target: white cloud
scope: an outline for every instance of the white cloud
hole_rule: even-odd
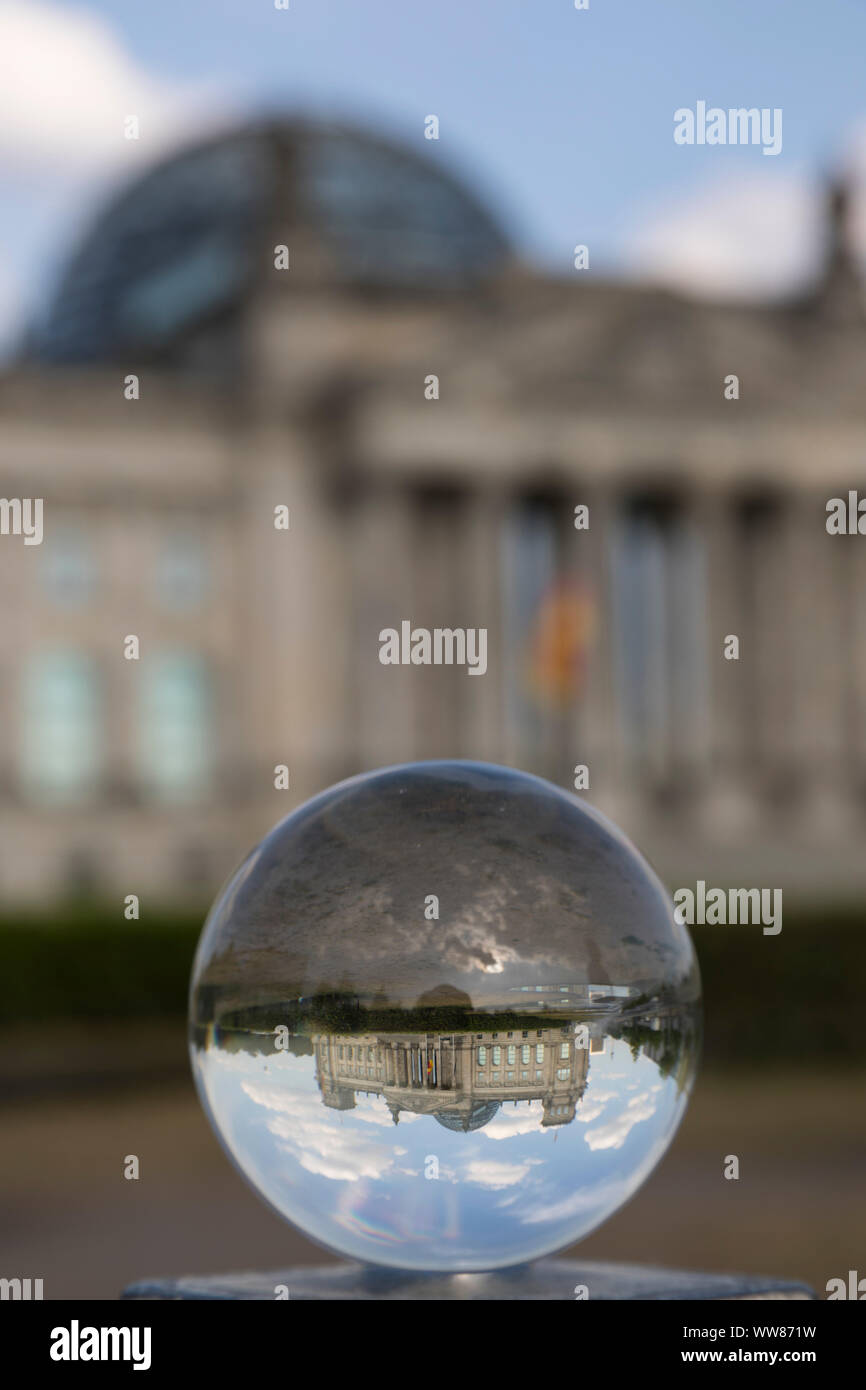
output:
[[[337,1128],[332,1114],[323,1106],[318,1095],[284,1091],[280,1085],[245,1082],[242,1089],[254,1103],[272,1112],[267,1121],[268,1130],[280,1141],[280,1147],[309,1172],[340,1182],[382,1179],[394,1166],[394,1149],[352,1128]]]
[[[821,266],[823,209],[819,189],[813,179],[791,173],[756,174],[720,179],[643,216],[625,248],[628,265],[641,276],[676,289],[711,297],[770,298],[791,292],[809,280]]]
[[[554,1223],[562,1224],[578,1217],[591,1217],[593,1226],[607,1213],[621,1204],[628,1192],[620,1178],[614,1177],[604,1182],[584,1186],[576,1185],[575,1190],[556,1200],[525,1209],[521,1215],[521,1224],[527,1225]]]
[[[117,180],[130,179],[170,150],[228,123],[233,107],[224,81],[220,88],[165,80],[137,63],[106,21],[79,5],[54,3],[50,0],[0,0],[0,168],[5,192],[1,233],[5,258],[0,270],[0,360],[8,354],[97,207]],[[133,114],[139,118],[140,139],[124,139],[124,120]]]
[[[578,1106],[576,1113],[576,1119],[582,1123],[591,1122],[600,1116],[609,1102],[618,1100],[620,1093],[616,1091],[598,1089],[591,1087]]]
[[[390,1129],[394,1128],[394,1120],[381,1097],[357,1096],[353,1117],[364,1122]],[[418,1121],[421,1117],[410,1112],[400,1111],[399,1125],[403,1126]]]
[[[499,1141],[527,1133],[542,1132],[543,1107],[541,1102],[537,1101],[528,1106],[506,1111],[502,1110],[480,1131],[487,1139]]]
[[[492,1190],[500,1190],[513,1186],[526,1178],[532,1167],[542,1163],[541,1159],[527,1159],[519,1163],[509,1163],[497,1160],[479,1159],[469,1161],[465,1166],[463,1172],[464,1180]]]
[[[217,102],[213,91],[197,86],[167,82],[143,70],[126,51],[107,23],[81,6],[52,3],[47,0],[0,0],[0,162],[30,166],[35,163],[61,166],[67,175],[72,166],[84,171],[103,170],[130,160],[130,147],[148,157],[173,142],[197,132],[214,117]],[[123,122],[130,114],[139,117],[141,138],[137,143],[123,139]]]
[[[587,1123],[597,1118],[602,1114],[605,1107],[601,1097],[583,1099],[578,1107],[576,1114],[576,1119],[581,1122]]]
[[[594,1151],[620,1148],[634,1126],[653,1117],[657,1107],[649,1091],[630,1099],[618,1115],[602,1124],[586,1132],[585,1138],[588,1147]]]

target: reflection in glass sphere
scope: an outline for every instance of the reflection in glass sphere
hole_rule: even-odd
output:
[[[260,1195],[314,1240],[362,1261],[419,1270],[480,1271],[515,1264],[566,1247],[594,1228],[632,1195],[664,1153],[682,1116],[693,1079],[699,1032],[699,981],[692,945],[657,877],[621,833],[577,799],[545,781],[506,768],[463,762],[433,762],[383,769],[333,787],[288,816],[253,851],[220,895],[205,926],[193,970],[190,1047],[200,1096],[227,1151]]]

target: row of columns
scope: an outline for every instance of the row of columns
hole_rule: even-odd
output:
[[[670,484],[660,531],[664,573],[658,629],[646,637],[647,691],[624,669],[623,586],[615,555],[628,555],[637,488],[597,477],[559,481],[546,492],[552,579],[565,578],[592,604],[592,629],[575,699],[560,707],[535,702],[526,685],[526,632],[514,618],[514,521],[529,500],[492,476],[431,487],[395,474],[365,476],[334,506],[301,434],[288,441],[280,427],[260,432],[239,501],[243,513],[236,531],[237,687],[231,706],[239,764],[269,771],[277,762],[291,765],[293,805],[340,776],[401,761],[453,756],[513,764],[570,787],[575,764],[589,766],[589,796],[628,827],[634,805],[655,805],[658,795],[695,797],[741,828],[767,795],[785,799],[859,793],[866,776],[866,552],[858,537],[831,537],[825,529],[825,496],[793,486],[763,504],[748,503],[740,486]],[[487,674],[473,677],[466,668],[382,666],[378,633],[407,619],[416,627],[487,628]],[[292,502],[291,539],[262,524],[276,503]],[[628,708],[637,694],[655,712],[644,730]],[[589,530],[574,529],[574,506],[589,506]],[[725,660],[725,638],[740,637],[739,661]],[[278,796],[269,822],[283,809]]]
[[[554,563],[550,579],[567,577],[592,600],[594,627],[582,685],[570,707],[538,709],[529,738],[520,718],[523,652],[514,648],[520,633],[508,630],[506,531],[522,501],[496,485],[427,497],[396,481],[373,485],[359,498],[351,523],[352,668],[349,683],[357,763],[365,768],[407,759],[456,755],[518,764],[568,785],[574,763],[586,763],[600,784],[727,781],[749,788],[764,781],[838,778],[851,766],[852,740],[860,762],[866,750],[866,553],[854,538],[829,537],[824,526],[824,498],[792,492],[766,508],[742,508],[736,496],[722,491],[682,494],[663,545],[666,580],[659,631],[663,633],[664,724],[646,735],[627,727],[614,561],[617,534],[630,505],[628,493],[582,483],[550,509]],[[420,627],[487,627],[489,636],[487,675],[471,677],[465,668],[383,667],[378,662],[378,632],[405,619]],[[679,574],[672,567],[671,535],[694,557]],[[577,502],[590,506],[590,529],[574,530],[572,517]],[[739,661],[725,659],[725,639],[732,634],[740,639]]]

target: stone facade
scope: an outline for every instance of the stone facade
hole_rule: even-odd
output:
[[[294,805],[338,778],[399,760],[457,756],[514,764],[571,787],[577,764],[589,768],[588,799],[613,816],[667,876],[778,884],[803,894],[859,894],[866,874],[859,848],[866,820],[866,539],[827,535],[826,501],[866,485],[866,344],[860,287],[845,250],[844,199],[834,194],[825,277],[798,302],[766,306],[696,303],[651,288],[540,276],[488,247],[485,265],[449,276],[346,272],[346,251],[285,196],[307,135],[291,128],[254,137],[285,156],[245,251],[252,269],[229,302],[206,306],[157,340],[117,339],[90,354],[34,341],[0,383],[0,492],[44,499],[43,545],[0,537],[4,609],[0,676],[6,713],[0,745],[0,893],[4,900],[56,898],[72,891],[206,897],[261,834]],[[474,680],[463,667],[382,666],[378,633],[407,619],[416,627],[487,628],[488,671]],[[395,161],[423,186],[424,160],[396,152]],[[290,269],[272,270],[274,246],[291,245]],[[126,635],[140,637],[140,660],[123,659]],[[739,635],[740,661],[724,659],[727,635]],[[290,507],[289,530],[274,528],[276,506]],[[289,790],[273,786],[278,765],[289,767]],[[589,529],[574,528],[578,506],[589,507]],[[139,399],[125,398],[129,373],[139,377]],[[724,396],[729,375],[739,377],[739,399]],[[482,216],[467,194],[467,226]]]

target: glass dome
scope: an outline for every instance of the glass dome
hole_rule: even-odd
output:
[[[273,255],[262,239],[267,226],[308,229],[325,257],[334,284],[430,290],[484,276],[502,265],[507,249],[503,236],[471,193],[429,159],[363,132],[329,124],[286,120],[244,128],[166,159],[133,184],[103,213],[66,269],[43,325],[32,334],[31,355],[48,363],[104,362],[132,352],[148,355],[164,354],[193,326],[216,322],[241,300],[262,260]]]
[[[434,1116],[438,1124],[453,1132],[468,1132],[483,1128],[499,1112],[501,1102],[495,1101],[488,1102],[476,1102],[471,1105],[468,1112],[448,1111],[440,1113]]]

